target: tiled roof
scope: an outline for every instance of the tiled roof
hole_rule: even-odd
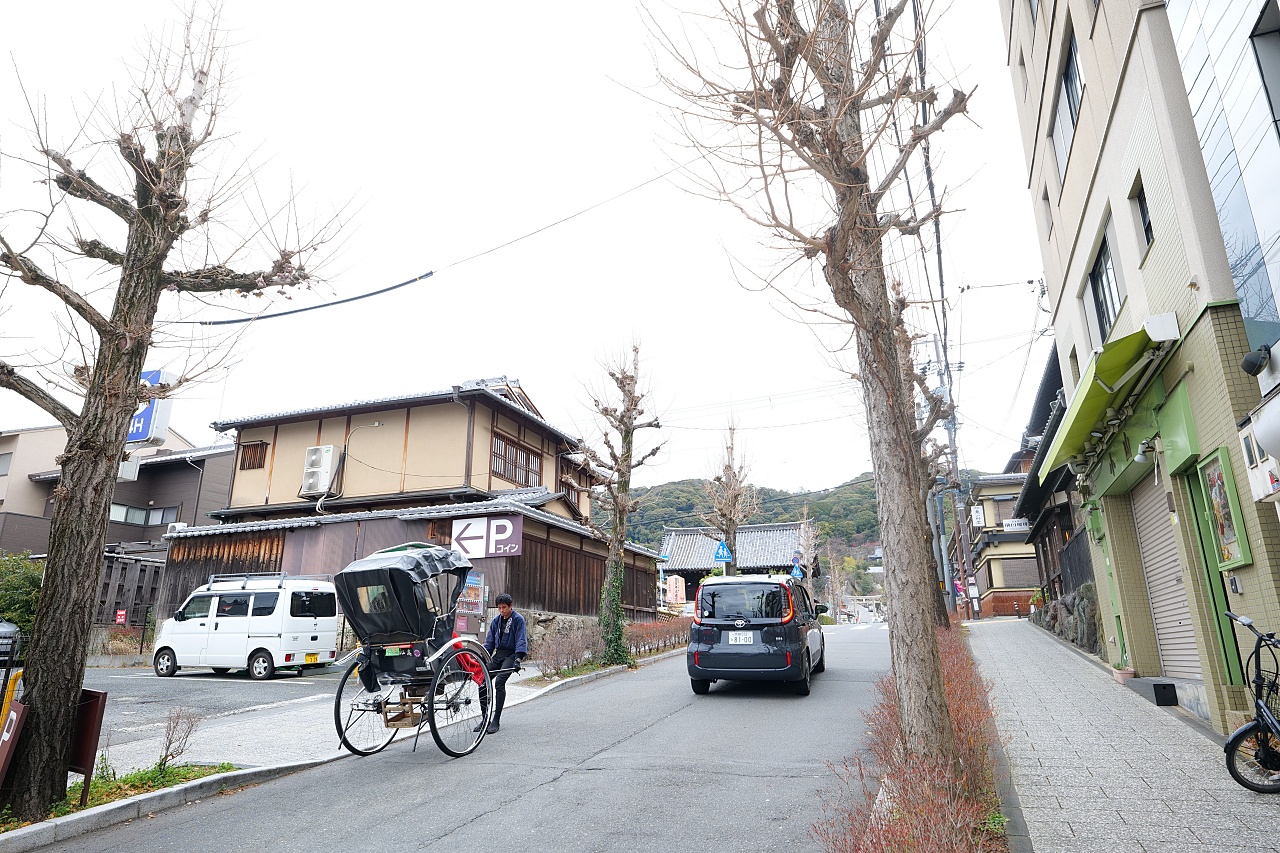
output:
[[[493,390],[493,387],[518,386],[518,381],[500,377],[495,379],[471,380],[458,385],[456,391],[452,389],[359,401],[222,420],[211,424],[213,429],[220,432],[262,424],[315,417],[357,410],[372,411],[446,401],[459,397],[480,396],[537,423],[555,436],[575,446],[578,439],[556,428],[535,412]]]
[[[139,464],[143,466],[178,461],[185,461],[233,453],[236,445],[230,444],[217,445],[162,454],[155,454],[137,457]],[[56,469],[28,475],[28,479],[34,482],[56,481],[60,479],[61,469]]]
[[[260,521],[188,527],[169,534],[164,538],[169,539],[224,535],[234,533],[320,526],[329,524],[385,518],[397,518],[402,520],[441,519],[500,514],[519,514],[536,521],[592,538],[600,539],[589,527],[542,510],[518,500],[501,498],[495,500],[427,507],[395,509],[274,519]],[[658,557],[655,552],[638,544],[629,542],[626,549],[648,557]]]
[[[802,550],[801,522],[741,526],[737,532],[737,549],[735,564],[740,570],[763,568],[789,569],[796,552]],[[711,570],[719,565],[713,559],[721,538],[720,532],[713,527],[697,528],[669,528],[665,530],[661,551],[668,559],[665,565],[667,570]]]

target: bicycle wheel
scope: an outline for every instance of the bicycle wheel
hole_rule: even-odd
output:
[[[384,749],[395,736],[396,730],[385,727],[382,711],[383,702],[387,699],[387,689],[371,694],[364,689],[357,671],[360,662],[353,660],[340,681],[335,697],[334,712],[335,725],[342,745],[355,755],[371,755]]]
[[[1253,791],[1261,793],[1280,793],[1280,739],[1265,726],[1256,721],[1229,739],[1226,748],[1226,760],[1229,773],[1236,782]]]
[[[473,752],[483,738],[490,719],[492,684],[487,667],[476,655],[463,649],[455,649],[441,660],[433,678],[428,704],[429,722],[433,738],[442,752],[454,757],[461,757]]]

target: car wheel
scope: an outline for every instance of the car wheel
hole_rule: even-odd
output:
[[[821,673],[825,671],[826,660],[825,659],[825,640],[821,647],[821,653],[818,662],[812,668],[811,673],[816,674]]]
[[[251,678],[255,680],[266,680],[271,679],[275,672],[275,667],[270,654],[264,651],[259,651],[252,656],[249,661],[249,673]]]
[[[167,648],[163,648],[156,653],[153,662],[154,671],[158,677],[169,677],[174,675],[178,668],[176,662],[176,658],[172,650]]]
[[[810,694],[810,680],[811,672],[809,655],[806,650],[802,663],[802,675],[801,680],[795,682],[795,691],[797,695],[806,696]]]
[[[704,695],[708,693],[711,685],[711,681],[702,679],[697,679],[691,678],[691,687],[694,693],[698,695]]]
[[[222,675],[230,672],[230,667],[211,667],[212,671],[216,674]]]

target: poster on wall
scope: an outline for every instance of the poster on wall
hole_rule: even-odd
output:
[[[1208,524],[1211,530],[1219,569],[1229,569],[1252,562],[1237,501],[1235,486],[1229,458],[1221,448],[1198,465],[1208,511]]]
[[[484,612],[484,597],[483,572],[470,571],[467,577],[466,583],[457,604],[457,612],[461,615],[469,615],[482,616]]]

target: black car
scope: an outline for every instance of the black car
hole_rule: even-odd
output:
[[[698,589],[686,663],[694,693],[702,695],[718,680],[793,681],[798,695],[810,694],[810,675],[825,670],[825,642],[818,616],[827,611],[827,606],[813,604],[805,587],[790,576],[742,575],[707,579]]]

